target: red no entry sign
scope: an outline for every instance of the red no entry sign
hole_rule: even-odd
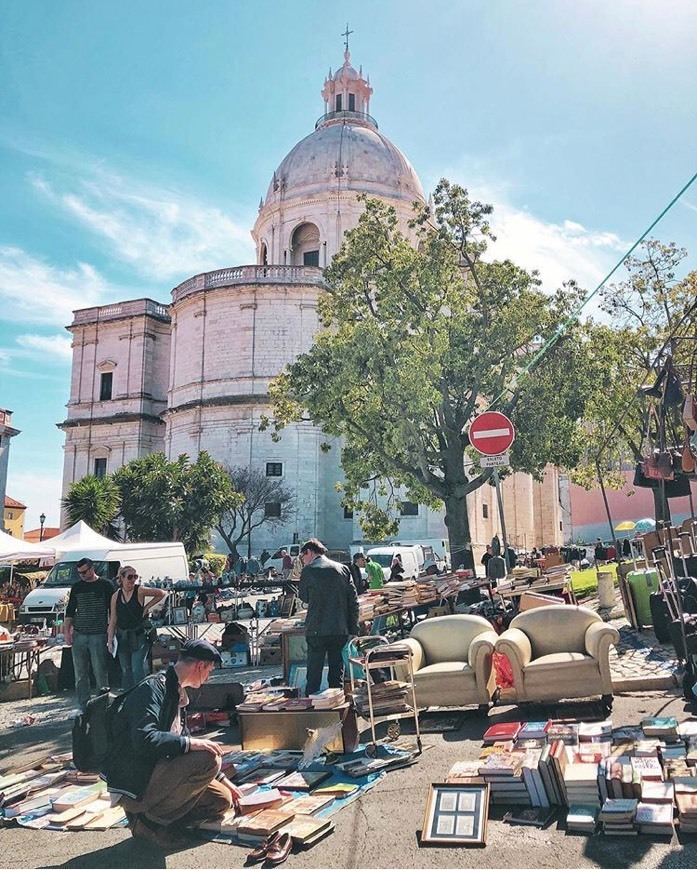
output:
[[[483,413],[472,422],[469,429],[469,437],[471,445],[481,454],[489,456],[495,456],[503,453],[511,447],[515,437],[514,427],[510,419],[500,412],[491,411]]]

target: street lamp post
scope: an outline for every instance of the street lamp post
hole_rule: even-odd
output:
[[[41,513],[39,517],[40,525],[40,536],[39,541],[42,542],[43,538],[43,534],[44,526],[46,519],[45,513]]]

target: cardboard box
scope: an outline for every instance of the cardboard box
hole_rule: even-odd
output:
[[[247,667],[249,660],[248,651],[245,647],[243,650],[231,651],[233,650],[225,650],[221,651],[222,663],[221,667],[226,668]]]
[[[23,679],[7,683],[0,683],[0,702],[22,700],[29,698],[29,679]]]

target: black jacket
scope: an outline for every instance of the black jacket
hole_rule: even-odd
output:
[[[355,635],[358,631],[358,604],[356,590],[347,566],[330,560],[324,556],[318,556],[302,569],[299,586],[299,596],[308,606],[308,610],[305,627],[306,636],[347,635]]]
[[[182,715],[179,710],[180,691],[178,678],[174,666],[170,665],[166,672],[161,672],[144,680],[125,697],[121,709],[115,714],[112,725],[112,750],[101,775],[106,781],[110,791],[127,795],[137,800],[141,799],[157,762],[165,758],[183,755],[188,749],[189,741],[183,729],[182,735],[173,733],[170,729],[176,715]]]

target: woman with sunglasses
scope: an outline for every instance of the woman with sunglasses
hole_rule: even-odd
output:
[[[150,587],[145,587],[137,583],[138,575],[132,566],[122,566],[118,573],[118,581],[120,588],[111,597],[110,616],[107,639],[109,649],[113,645],[114,636],[118,642],[118,656],[122,672],[122,687],[124,691],[139,683],[146,676],[146,663],[149,646],[145,621],[149,610],[168,595],[166,590]]]

